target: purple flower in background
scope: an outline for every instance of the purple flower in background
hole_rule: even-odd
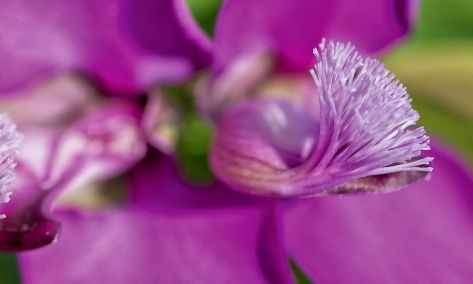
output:
[[[187,184],[179,177],[173,159],[150,148],[146,154],[145,131],[153,144],[172,154],[172,143],[149,127],[163,116],[163,100],[150,96],[145,116],[138,100],[115,95],[138,95],[154,84],[182,82],[204,67],[209,72],[200,82],[197,98],[201,110],[218,125],[212,156],[214,171],[237,190],[285,196],[329,193],[387,191],[424,177],[431,159],[418,156],[429,144],[422,128],[412,128],[418,119],[403,88],[391,78],[377,61],[360,57],[348,46],[336,45],[321,48],[315,74],[317,90],[306,72],[313,63],[310,51],[324,37],[353,42],[364,54],[375,54],[407,35],[417,1],[366,0],[362,1],[225,1],[219,14],[213,46],[194,23],[182,0],[142,1],[85,1],[71,4],[53,0],[36,4],[11,0],[0,13],[0,53],[13,69],[0,82],[2,91],[21,86],[22,91],[3,98],[0,107],[8,109],[25,134],[26,150],[19,163],[20,182],[15,187],[15,199],[5,207],[9,218],[0,221],[1,250],[22,250],[45,246],[57,239],[61,223],[63,232],[57,243],[18,256],[24,283],[294,283],[287,257],[299,264],[310,277],[319,282],[363,283],[442,282],[469,279],[472,232],[469,225],[472,212],[468,202],[473,181],[458,161],[435,142],[431,152],[436,170],[430,181],[420,180],[403,191],[382,195],[280,200],[232,191],[221,181],[201,188]],[[118,189],[116,183],[96,184],[124,174],[131,183],[122,203],[91,209],[73,208],[63,200],[97,188]],[[289,179],[273,191],[267,180],[255,182],[251,178],[277,163],[281,172],[300,165],[299,179]],[[243,158],[270,162],[269,166],[246,172],[230,166],[253,165]],[[223,139],[229,147],[242,147],[231,159],[217,156]],[[455,264],[439,270],[439,260]],[[280,137],[281,121],[289,131]],[[24,86],[44,79],[43,85]],[[80,71],[87,80],[69,71]],[[231,127],[221,127],[226,122],[236,123]],[[258,143],[257,147],[242,142]]]
[[[120,175],[144,156],[146,148],[145,138],[141,131],[141,109],[136,101],[123,99],[123,95],[136,96],[156,82],[177,82],[189,77],[209,61],[209,41],[197,27],[183,1],[83,1],[79,3],[66,3],[54,0],[38,3],[10,0],[3,3],[0,13],[0,48],[1,68],[0,89],[2,93],[1,108],[12,115],[25,135],[25,149],[19,162],[19,181],[12,190],[18,198],[3,208],[10,217],[0,222],[0,249],[6,251],[31,249],[51,243],[56,239],[60,231],[60,224],[49,215],[59,195],[64,191],[78,189]],[[159,26],[162,33],[149,37],[155,30],[154,26]],[[111,99],[110,94],[119,98]]]
[[[18,158],[17,181],[11,188],[14,198],[2,208],[8,217],[0,221],[0,249],[4,251],[15,251],[36,248],[50,243],[56,239],[60,231],[60,224],[49,214],[62,191],[80,189],[98,180],[107,179],[123,172],[143,157],[146,150],[146,145],[140,130],[140,109],[133,103],[127,100],[103,98],[84,80],[76,76],[67,75],[59,77],[32,88],[1,98],[0,109],[8,111],[25,137],[21,153]]]
[[[189,77],[197,69],[208,63],[210,45],[208,40],[196,26],[183,1],[147,1],[89,0],[77,2],[66,2],[59,0],[49,0],[32,3],[16,0],[3,1],[0,13],[0,56],[2,77],[0,81],[0,91],[3,92],[33,84],[52,75],[72,70],[82,72],[96,83],[116,93],[133,95],[158,81],[175,82]]]

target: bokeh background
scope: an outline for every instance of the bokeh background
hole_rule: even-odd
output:
[[[382,59],[390,70],[397,75],[407,88],[414,100],[414,107],[421,115],[420,124],[425,125],[429,133],[449,144],[466,160],[473,170],[473,0],[422,0],[420,8],[418,22],[412,35],[407,41],[388,54]],[[201,168],[198,159],[205,159],[205,148],[209,142],[208,133],[204,125],[190,117],[187,132],[192,139],[187,140],[185,135],[182,140],[179,153],[185,167],[184,171],[195,174],[194,179],[206,179],[209,173]],[[211,35],[215,21],[215,17],[221,4],[221,0],[187,0],[192,12],[200,25]],[[0,283],[21,283],[16,264],[15,254],[0,254]],[[309,283],[304,279],[303,271],[295,271],[301,283]]]

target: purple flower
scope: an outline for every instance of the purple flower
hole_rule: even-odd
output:
[[[187,78],[209,61],[210,42],[196,26],[182,0],[148,1],[89,0],[71,3],[58,0],[50,0],[32,3],[19,0],[8,0],[3,2],[0,14],[0,56],[2,77],[0,81],[0,91],[10,90],[34,83],[49,76],[67,71],[80,71],[97,83],[117,93],[133,95],[156,82],[175,82]]]
[[[120,98],[112,99],[102,96],[100,89],[115,95],[135,95],[156,82],[175,82],[187,78],[209,61],[209,41],[197,27],[182,1],[83,1],[79,3],[65,3],[53,0],[39,3],[10,0],[2,4],[0,15],[0,52],[2,60],[0,86],[2,93],[2,108],[12,115],[25,135],[25,149],[20,158],[18,171],[19,181],[12,190],[16,196],[15,200],[2,208],[10,217],[0,222],[0,249],[10,251],[36,248],[50,243],[56,239],[60,231],[60,224],[49,215],[57,198],[62,192],[87,186],[96,181],[111,178],[123,172],[144,156],[146,148],[145,138],[141,132],[141,109],[136,102]],[[155,27],[160,27],[159,37],[154,35]]]
[[[130,167],[144,156],[146,148],[145,142],[140,130],[139,119],[142,111],[134,104],[126,100],[98,97],[91,86],[77,76],[61,76],[53,80],[27,90],[22,94],[13,94],[3,98],[1,106],[9,111],[11,116],[17,123],[24,136],[23,148],[18,158],[17,181],[11,189],[15,198],[1,209],[7,214],[7,218],[0,221],[0,249],[4,251],[12,251],[36,248],[50,243],[56,239],[60,230],[60,224],[51,217],[50,213],[58,196],[65,190],[77,190],[95,181],[109,178],[121,173]]]
[[[252,283],[281,282],[286,276],[290,282],[290,276],[281,241],[274,235],[279,226],[270,207],[244,195],[233,192],[219,184],[208,188],[189,186],[179,178],[172,160],[157,153],[151,153],[132,174],[133,194],[121,208],[109,208],[98,211],[58,210],[55,214],[64,225],[63,234],[56,244],[34,251],[22,253],[20,263],[25,283],[63,282],[76,283],[82,282],[99,283],[110,281],[117,283],[127,283],[135,281],[143,283],[207,283],[211,282],[230,283],[241,283],[245,281]],[[56,254],[51,263],[38,266],[37,260],[48,258],[50,253]],[[78,254],[85,257],[76,258]],[[32,266],[41,269],[36,271]]]
[[[299,108],[285,101],[272,99],[249,101],[231,109],[219,119],[217,133],[211,158],[213,168],[218,177],[240,190],[252,193],[283,196],[336,194],[343,193],[389,191],[423,177],[432,169],[427,165],[432,158],[419,158],[422,150],[429,150],[428,139],[423,128],[412,128],[420,116],[411,107],[411,100],[403,86],[377,60],[362,57],[355,51],[353,46],[330,42],[327,47],[323,41],[319,49],[314,50],[318,63],[311,72],[317,86],[318,106]]]
[[[418,1],[401,0],[389,1],[368,0],[364,1],[348,1],[341,3],[330,1],[311,1],[262,0],[258,1],[224,1],[217,20],[213,53],[213,71],[209,76],[208,82],[202,82],[201,107],[212,119],[227,107],[246,98],[267,92],[263,87],[275,81],[280,81],[292,85],[297,81],[299,86],[304,84],[307,77],[307,71],[315,63],[311,51],[324,37],[336,41],[351,42],[364,54],[379,54],[408,35],[416,15]],[[295,99],[303,96],[304,91],[279,90],[286,96]]]
[[[34,251],[22,253],[19,258],[20,266],[25,283],[102,283],[106,281],[125,283],[136,281],[147,283],[207,283],[217,281],[228,283],[293,283],[285,254],[298,263],[312,280],[327,283],[445,283],[453,280],[459,283],[468,283],[471,278],[471,260],[473,232],[470,222],[473,213],[471,207],[473,179],[462,163],[440,145],[434,143],[431,152],[437,158],[433,162],[435,173],[429,181],[423,180],[411,185],[407,189],[384,195],[332,196],[308,199],[277,201],[233,192],[220,183],[205,188],[186,185],[176,174],[174,165],[168,158],[154,154],[133,171],[133,191],[126,208],[87,212],[74,210],[60,210],[56,212],[64,227],[62,236],[56,244]]]
[[[200,187],[187,184],[179,177],[173,159],[150,149],[147,154],[141,122],[153,145],[164,148],[166,153],[173,153],[172,139],[153,134],[154,118],[161,124],[165,100],[150,100],[142,123],[142,110],[138,102],[120,97],[100,96],[100,89],[111,94],[138,94],[154,83],[183,81],[205,66],[209,72],[200,83],[198,99],[201,109],[219,125],[226,121],[243,124],[231,128],[219,126],[212,161],[223,161],[221,169],[213,169],[218,173],[229,168],[225,160],[215,159],[221,139],[228,139],[228,145],[239,145],[222,131],[243,132],[250,123],[257,130],[247,134],[267,134],[274,140],[251,140],[269,147],[246,146],[245,151],[255,157],[262,155],[282,167],[307,166],[296,186],[292,194],[318,194],[341,183],[336,190],[345,192],[389,190],[425,176],[428,160],[419,157],[420,151],[427,148],[427,140],[422,129],[411,128],[417,118],[403,89],[383,72],[376,61],[362,59],[348,49],[332,58],[350,57],[354,65],[336,74],[329,68],[317,67],[316,77],[320,92],[306,82],[307,70],[312,63],[310,51],[323,36],[353,43],[364,53],[376,53],[407,35],[416,1],[349,0],[340,5],[332,1],[225,1],[218,18],[212,54],[208,39],[198,30],[182,0],[142,1],[87,1],[71,4],[53,0],[37,4],[11,0],[0,13],[0,52],[12,70],[0,83],[3,90],[22,86],[23,92],[3,98],[24,131],[27,148],[19,166],[22,177],[16,187],[15,200],[6,207],[9,218],[0,221],[1,250],[23,250],[44,246],[56,240],[62,223],[62,236],[56,244],[19,254],[20,266],[25,283],[161,283],[294,283],[287,257],[293,258],[315,281],[391,283],[407,282],[423,272],[433,276],[418,279],[445,282],[454,274],[460,280],[469,279],[470,260],[465,257],[473,233],[468,225],[471,213],[467,202],[472,179],[459,163],[434,142],[432,153],[436,172],[429,181],[421,180],[406,190],[387,195],[284,200],[250,195],[231,190],[223,183]],[[70,194],[80,194],[100,180],[107,180],[123,173],[131,180],[131,187],[122,203],[93,210],[78,209],[56,201]],[[268,190],[267,182],[251,187],[247,176],[236,180],[223,177],[228,183],[243,191]],[[282,82],[299,91],[271,100],[263,97],[275,93],[271,86]],[[331,88],[323,82],[322,70],[334,75],[348,75],[349,82],[338,80]],[[286,136],[274,135],[279,126],[281,112],[288,117]],[[23,85],[47,77],[54,82],[38,88],[25,89]],[[260,124],[265,108],[277,106],[270,123]],[[79,70],[89,81],[73,75],[51,77],[69,70]],[[447,259],[456,265],[440,271],[438,259]],[[312,187],[321,168],[325,171],[319,188]],[[312,141],[308,152],[299,151],[303,141]],[[395,124],[388,124],[379,113],[382,109]],[[364,114],[369,115],[369,125],[380,131],[372,132],[363,119]],[[319,104],[313,99],[315,94],[328,99]],[[453,247],[446,247],[458,235],[462,236]],[[363,158],[361,165],[347,156]],[[339,144],[343,139],[359,144]],[[26,43],[34,52],[23,52]],[[335,87],[349,94],[334,93]],[[347,172],[340,169],[349,161]],[[348,99],[357,106],[350,109]],[[333,170],[335,179],[327,181]],[[247,100],[254,93],[258,99]]]
[[[416,15],[417,1],[408,1],[404,0],[390,1],[369,0],[336,2],[332,1],[319,1],[301,0],[297,1],[277,0],[261,0],[257,1],[245,0],[243,1],[224,1],[217,22],[215,30],[214,59],[214,69],[219,72],[228,68],[229,63],[233,62],[246,53],[259,51],[268,52],[276,56],[278,70],[294,72],[306,72],[311,65],[312,59],[310,52],[320,40],[324,37],[340,41],[350,41],[364,53],[378,53],[406,36]]]

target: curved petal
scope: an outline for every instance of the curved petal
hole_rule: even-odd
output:
[[[255,89],[261,85],[270,74],[273,68],[273,60],[267,54],[257,53],[242,54],[234,61],[222,72],[218,74],[210,74],[201,78],[194,93],[199,110],[210,119],[215,120],[230,107],[237,104],[251,96],[255,96]]]
[[[473,216],[473,180],[471,174],[449,153],[435,143],[432,148],[432,154],[435,158],[433,165],[435,169],[430,180],[410,185],[408,190],[382,195],[347,197],[328,197],[305,200],[286,209],[285,216],[285,229],[288,251],[305,272],[317,283],[469,283],[473,276],[473,257],[473,228],[470,223]]]
[[[174,211],[157,214],[140,211],[125,211],[83,214],[68,211],[58,213],[59,218],[64,225],[61,241],[55,245],[19,255],[20,265],[24,281],[29,284],[56,283],[187,283],[293,283],[282,250],[278,245],[271,246],[274,251],[268,252],[265,242],[274,243],[276,231],[271,222],[272,215],[263,210],[244,209],[200,211],[185,215]],[[270,259],[263,256],[272,254]]]
[[[39,179],[32,170],[25,165],[20,163],[16,169],[17,181],[12,189],[13,195],[12,200],[3,207],[6,213],[7,218],[0,220],[0,251],[17,251],[37,248],[54,242],[59,234],[61,229],[61,224],[50,216],[49,212],[45,212],[41,207],[45,199],[51,192],[42,190],[39,183]]]
[[[49,75],[71,69],[76,69],[84,72],[112,90],[121,93],[128,93],[147,86],[155,80],[175,80],[185,78],[208,60],[209,47],[202,35],[198,34],[196,25],[181,0],[152,1],[154,6],[150,6],[151,1],[91,0],[75,2],[67,2],[56,0],[36,2],[13,0],[3,1],[0,13],[0,71],[3,75],[0,81],[0,91],[5,91],[31,83]],[[149,40],[162,48],[150,48],[144,44],[144,40]]]
[[[107,106],[83,114],[69,124],[51,129],[36,127],[25,132],[25,148],[19,163],[19,173],[18,182],[12,189],[15,198],[5,207],[8,218],[0,221],[0,251],[10,251],[31,249],[53,242],[59,232],[59,224],[49,216],[53,204],[58,194],[66,189],[73,189],[96,180],[116,175],[127,169],[143,156],[146,149],[146,145],[139,129],[139,111],[132,105],[110,101]]]
[[[51,184],[62,183],[61,179],[71,172],[75,178],[68,180],[69,187],[77,187],[91,181],[117,175],[137,162],[145,155],[146,145],[139,126],[140,112],[134,105],[118,101],[111,101],[97,110],[85,116],[59,136],[53,143],[52,155],[48,161],[44,183]]]
[[[296,174],[303,168],[318,142],[317,132],[319,128],[317,120],[302,107],[287,101],[272,99],[260,99],[247,102],[230,110],[218,123],[217,131],[210,155],[210,163],[214,174],[234,189],[259,195],[292,196],[303,195],[306,190],[304,180],[317,182],[317,189],[320,195],[331,194],[376,192],[389,191],[396,189],[425,177],[425,173],[413,171],[397,172],[381,175],[375,175],[351,179],[335,172],[327,174],[320,172],[313,176],[302,173],[302,179]]]
[[[182,57],[190,61],[194,69],[199,69],[210,63],[210,56],[211,42],[204,32],[196,23],[187,6],[185,0],[164,0],[159,1],[149,0],[128,0],[124,8],[125,22],[129,28],[134,39],[145,49],[155,54],[172,58],[178,57]]]
[[[281,0],[245,1],[226,0],[218,17],[215,36],[215,69],[220,70],[236,59],[241,54],[245,53],[249,50],[268,49],[275,53],[283,69],[303,71],[307,70],[313,62],[310,52],[323,37],[345,41],[350,41],[359,46],[362,51],[370,53],[377,52],[403,37],[408,31],[417,6],[417,0],[366,0],[360,1],[352,0],[348,1],[344,0],[329,1],[323,0]]]
[[[212,170],[220,179],[237,188],[248,187],[247,191],[259,185],[264,188],[265,178],[277,179],[279,175],[302,163],[307,157],[314,146],[318,127],[316,120],[302,108],[283,100],[262,99],[248,102],[232,109],[219,121],[217,131],[210,158]],[[283,191],[287,184],[268,182],[267,190],[271,190],[275,194]]]
[[[30,87],[6,93],[0,97],[0,111],[8,114],[23,130],[35,127],[61,128],[72,122],[91,109],[95,108],[101,101],[101,97],[97,89],[93,87],[91,83],[80,75],[68,73],[55,76]]]
[[[25,133],[25,143],[20,154],[19,160],[43,180],[50,179],[54,176],[62,176],[61,171],[65,171],[67,163],[79,165],[79,161],[72,158],[81,159],[84,165],[92,161],[99,161],[104,162],[109,159],[113,160],[110,165],[94,166],[93,174],[89,176],[89,180],[98,179],[104,176],[114,175],[114,168],[118,169],[129,162],[133,163],[144,155],[146,147],[139,123],[141,116],[141,110],[132,100],[122,99],[105,99],[89,82],[78,76],[72,75],[62,75],[53,78],[23,92],[14,93],[0,99],[0,109],[5,111],[19,124],[19,129]]]

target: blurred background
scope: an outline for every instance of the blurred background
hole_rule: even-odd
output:
[[[452,146],[469,164],[473,169],[473,0],[425,0],[421,2],[420,13],[416,27],[411,37],[382,59],[390,70],[404,83],[414,100],[414,107],[421,115],[420,125],[425,125],[429,133]],[[221,0],[187,0],[192,12],[200,25],[211,35]],[[0,283],[21,283],[18,273],[14,254],[0,254]],[[190,124],[189,135],[195,137],[202,133],[201,124]],[[200,169],[193,169],[191,164],[188,172],[193,172]],[[196,149],[187,145],[181,149]]]

